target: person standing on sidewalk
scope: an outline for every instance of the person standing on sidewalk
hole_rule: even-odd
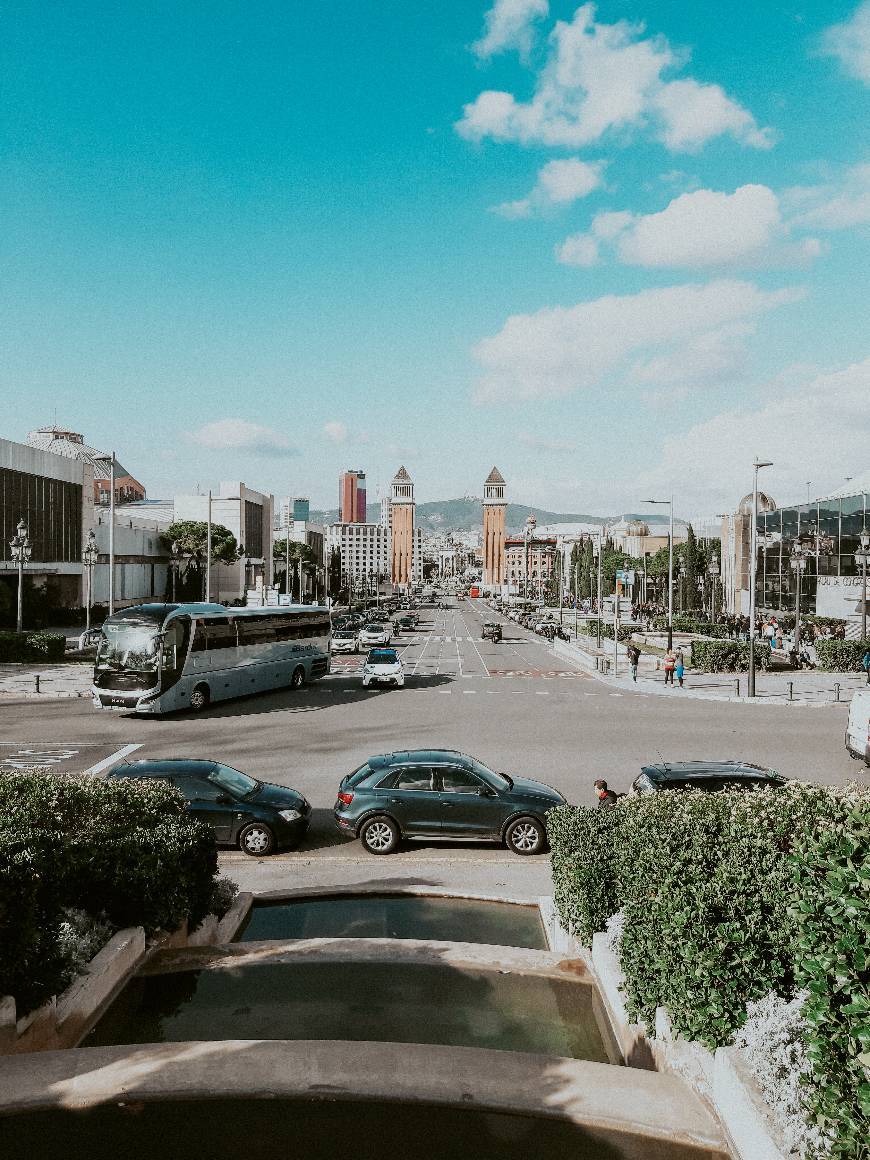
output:
[[[631,643],[628,648],[628,657],[631,674],[633,682],[637,682],[638,667],[641,654],[640,648],[635,644]]]
[[[598,808],[612,808],[616,805],[618,798],[616,793],[608,788],[607,782],[602,779],[594,781],[594,787],[598,801]]]
[[[684,655],[683,651],[680,647],[675,654],[675,661],[674,672],[680,688],[683,688],[684,676]]]
[[[664,680],[666,685],[673,685],[674,679],[674,673],[676,662],[674,654],[672,650],[668,650],[664,660]]]
[[[862,666],[866,673],[868,686],[870,686],[870,647],[868,647],[861,661]]]

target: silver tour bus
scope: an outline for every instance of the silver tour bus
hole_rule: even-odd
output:
[[[296,688],[329,672],[330,616],[326,607],[300,605],[275,608],[232,608],[210,603],[154,603],[125,608],[105,620],[98,646],[92,688],[94,704],[100,708],[158,714],[179,710],[202,710],[212,702],[285,687]]]

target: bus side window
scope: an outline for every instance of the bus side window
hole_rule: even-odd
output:
[[[209,652],[236,647],[236,632],[235,623],[227,617],[210,618],[205,625],[205,635]]]
[[[201,619],[195,619],[193,622],[194,637],[191,652],[202,652],[206,651],[207,644],[206,640],[205,621]]]

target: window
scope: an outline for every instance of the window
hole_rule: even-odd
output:
[[[451,766],[441,769],[441,778],[443,790],[447,792],[476,794],[481,788],[481,782],[471,773],[460,767]]]
[[[235,623],[227,617],[220,617],[203,621],[203,634],[206,642],[205,646],[208,652],[236,647],[236,632]]]
[[[419,791],[433,789],[431,768],[424,766],[401,767],[397,774],[394,783],[390,788]]]
[[[276,640],[276,628],[272,617],[260,616],[247,616],[238,618],[237,622],[238,640],[239,647],[247,647],[272,643]]]
[[[188,801],[212,801],[216,802],[219,798],[227,796],[226,790],[195,775],[178,775],[172,777],[172,784],[182,792]]]

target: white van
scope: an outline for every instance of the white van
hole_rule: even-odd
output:
[[[851,702],[848,722],[845,738],[845,747],[852,757],[863,760],[870,767],[870,686],[866,689],[855,692]]]

